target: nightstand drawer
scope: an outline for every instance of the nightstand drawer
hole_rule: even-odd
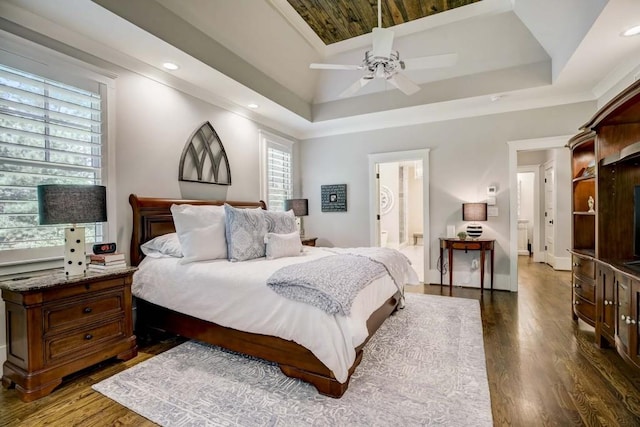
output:
[[[55,362],[64,358],[79,358],[92,351],[101,347],[103,343],[116,339],[125,337],[125,323],[123,317],[106,324],[91,327],[76,331],[70,334],[59,335],[45,340],[45,363]]]
[[[482,243],[478,242],[467,242],[462,241],[458,242],[452,242],[451,245],[452,248],[458,250],[481,250],[482,248]]]
[[[114,279],[98,281],[90,281],[72,286],[62,287],[43,294],[43,302],[48,302],[60,300],[60,299],[91,294],[98,292],[120,287],[125,287],[124,278],[114,278]]]
[[[44,333],[46,334],[65,330],[80,326],[101,318],[123,312],[124,308],[124,291],[117,291],[108,293],[92,298],[87,298],[59,304],[51,305],[43,307]]]

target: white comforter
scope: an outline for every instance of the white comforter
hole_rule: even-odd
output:
[[[281,267],[335,254],[322,248],[306,247],[301,256],[268,260],[264,258],[241,262],[230,262],[226,260],[204,261],[182,265],[178,263],[178,258],[145,258],[134,275],[132,290],[135,296],[160,306],[238,330],[274,336],[293,341],[307,348],[332,371],[339,382],[344,383],[348,377],[348,371],[355,359],[355,348],[368,337],[366,322],[370,315],[398,290],[389,275],[376,280],[362,290],[354,301],[350,316],[330,315],[315,307],[280,296],[266,286],[267,278]],[[415,272],[407,263],[404,283],[419,283]]]

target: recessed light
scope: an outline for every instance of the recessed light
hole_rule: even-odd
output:
[[[504,95],[492,95],[490,98],[490,99],[492,102],[496,102],[500,100],[503,96]]]
[[[251,103],[247,105],[249,109],[250,108],[252,109],[256,109],[260,106],[257,105],[259,104]]]
[[[624,31],[621,35],[627,37],[629,37],[634,36],[640,34],[640,25],[636,25]]]
[[[178,70],[180,67],[176,64],[172,62],[164,62],[162,66],[166,69],[172,71]]]

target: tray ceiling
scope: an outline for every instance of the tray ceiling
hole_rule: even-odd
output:
[[[378,23],[377,0],[286,0],[326,45],[331,44],[369,33]],[[382,27],[389,27],[401,24],[480,1],[481,0],[381,0]]]

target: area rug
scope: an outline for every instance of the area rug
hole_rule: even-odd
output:
[[[415,294],[407,294],[406,307],[387,319],[365,348],[363,360],[352,377],[349,388],[340,400],[319,395],[312,385],[284,376],[276,365],[259,359],[248,357],[195,341],[186,342],[97,384],[92,388],[160,425],[167,426],[402,426],[420,425],[459,426],[492,426],[492,416],[486,368],[479,303],[475,300]]]

